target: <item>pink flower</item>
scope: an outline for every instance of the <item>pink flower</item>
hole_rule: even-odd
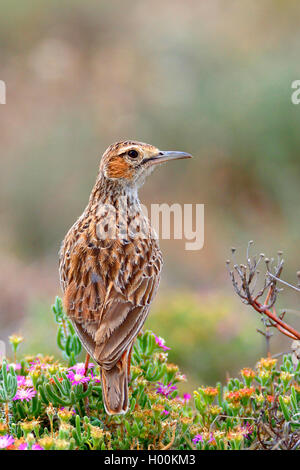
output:
[[[36,391],[32,388],[19,388],[13,400],[29,401],[36,395]]]
[[[38,444],[33,444],[32,446],[32,450],[45,450]]]
[[[75,370],[76,372],[80,371],[84,372],[85,370],[85,363],[77,363],[77,364],[69,368],[69,370]],[[88,369],[92,368],[91,369],[95,367],[95,364],[90,362],[88,366]]]
[[[186,403],[187,402],[191,399],[191,394],[186,393],[186,394],[183,395],[183,399]]]
[[[187,393],[183,395],[183,397],[176,396],[175,399],[179,402],[183,404],[187,404],[191,398],[191,395]]]
[[[17,375],[17,383],[18,387],[31,387],[33,386],[32,379],[30,377],[20,376],[22,375]]]
[[[14,438],[12,436],[6,435],[2,435],[4,436],[0,436],[0,449],[5,449],[14,444]]]
[[[170,412],[167,410],[163,410],[161,414],[163,414],[167,416],[167,414],[168,416]]]
[[[18,448],[18,450],[26,450],[28,449],[28,445],[25,441],[25,443],[20,444]],[[35,444],[32,445],[31,450],[45,450],[42,447],[35,443]]]
[[[77,364],[69,368],[69,372],[67,376],[72,383],[72,385],[82,383],[88,382],[90,380],[85,374],[85,364],[83,363],[77,363]],[[94,363],[89,363],[89,369],[95,367]],[[91,369],[91,375],[93,379],[93,372]],[[76,375],[76,380],[75,378]]]
[[[18,387],[20,387],[25,386],[25,382],[26,380],[25,376],[23,376],[17,375],[17,383]]]
[[[199,434],[198,434],[192,439],[194,440],[192,440],[194,444],[197,444],[199,442],[203,442],[203,439],[201,435]]]
[[[27,369],[31,372],[33,372],[37,370],[44,370],[48,369],[49,365],[50,364],[42,363],[38,357],[37,356],[36,360],[30,362],[30,367]]]
[[[75,373],[72,371],[70,371],[67,375],[67,376],[70,381],[72,385],[76,385],[85,383],[89,381],[90,381],[90,377],[86,377],[84,374],[84,370],[82,374],[79,370]]]
[[[12,366],[15,371],[17,370],[21,370],[22,368],[21,364],[17,363],[12,363],[8,365],[7,366],[7,371],[9,371],[9,368]]]
[[[85,372],[85,363],[77,363],[77,364],[69,368],[69,370],[74,370],[76,374],[77,373],[81,373],[83,376]],[[89,365],[88,369],[95,367],[95,365],[94,364],[90,362]]]
[[[79,363],[69,368],[68,371],[73,373],[81,375],[85,375],[85,365],[83,363]]]
[[[156,344],[164,350],[167,351],[165,350],[169,350],[172,349],[164,345],[165,342],[163,338],[159,337],[154,334],[155,338],[155,340]]]
[[[158,381],[158,385],[156,391],[157,394],[160,394],[167,397],[175,390],[177,390],[177,387],[170,382],[168,385],[164,385],[163,383],[159,382]]]
[[[100,376],[97,376],[93,374],[93,371],[91,371],[91,376],[92,380],[96,383],[101,383],[101,379]]]
[[[241,427],[240,430],[242,433],[244,437],[248,439],[253,432],[253,426],[247,421],[245,426]]]

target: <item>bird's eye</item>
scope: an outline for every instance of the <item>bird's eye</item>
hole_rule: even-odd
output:
[[[130,150],[129,152],[128,150],[128,156],[131,158],[137,158],[139,155],[138,151],[134,150]]]

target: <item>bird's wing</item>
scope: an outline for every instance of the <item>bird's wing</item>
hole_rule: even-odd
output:
[[[116,364],[142,327],[149,311],[149,307],[155,295],[159,282],[162,263],[161,253],[155,240],[104,240],[90,243],[83,233],[74,243],[65,243],[62,249],[60,259],[60,269],[61,281],[64,292],[64,305],[69,316],[72,320],[82,342],[92,357],[103,367],[110,368]]]

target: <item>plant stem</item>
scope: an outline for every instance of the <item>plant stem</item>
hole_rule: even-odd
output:
[[[9,403],[7,402],[5,402],[5,414],[6,424],[9,429]]]

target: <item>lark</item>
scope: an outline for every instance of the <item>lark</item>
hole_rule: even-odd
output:
[[[127,413],[128,408],[128,379],[130,371],[131,351],[136,337],[142,328],[159,285],[162,265],[162,257],[157,237],[142,210],[138,195],[138,189],[156,166],[173,160],[190,158],[191,154],[174,151],[161,151],[154,146],[136,141],[123,141],[112,145],[106,150],[101,159],[98,176],[85,210],[68,232],[63,241],[60,252],[59,267],[61,285],[64,293],[64,307],[87,353],[87,362],[91,356],[100,367],[101,375],[103,400],[106,412],[111,415]]]

